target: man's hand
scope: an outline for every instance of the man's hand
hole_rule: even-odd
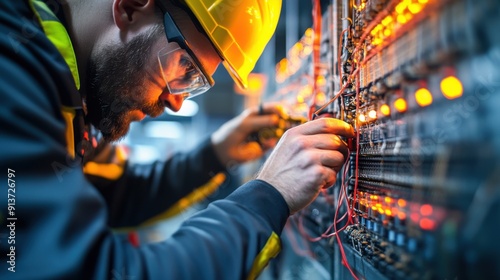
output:
[[[348,155],[348,149],[345,143],[339,136],[354,137],[354,129],[345,122],[330,118],[321,118],[290,129],[284,134],[256,178],[265,181],[272,185],[281,193],[288,205],[292,214],[306,206],[316,198],[322,188],[329,187],[335,183],[336,177]]]
[[[262,107],[262,113],[257,107],[246,110],[238,116],[226,123],[211,135],[211,141],[215,151],[219,159],[223,165],[227,165],[231,163],[241,163],[256,159],[262,156],[265,151],[273,147],[277,141],[269,141],[260,144],[255,141],[249,141],[250,135],[263,129],[267,129],[278,126],[279,118],[286,116],[281,106],[276,104],[267,104]]]

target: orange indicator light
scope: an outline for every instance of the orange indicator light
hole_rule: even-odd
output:
[[[428,204],[425,204],[420,207],[420,211],[421,215],[426,216],[428,216],[432,214],[433,212],[433,208],[432,206]]]
[[[405,15],[401,14],[400,13],[397,17],[397,19],[398,23],[403,24],[404,24],[408,21]]]
[[[398,212],[398,215],[397,215],[400,220],[405,220],[406,218],[406,213],[404,212]]]
[[[440,85],[443,95],[448,99],[455,99],[461,97],[463,93],[463,87],[461,81],[457,78],[453,76],[448,76],[442,80]]]
[[[420,12],[423,8],[423,6],[419,3],[414,3],[410,4],[408,8],[409,10],[412,14],[416,14]]]
[[[430,105],[433,101],[433,99],[432,95],[428,89],[424,88],[419,88],[415,93],[415,97],[416,101],[421,107],[425,107]]]
[[[436,226],[436,222],[428,218],[423,218],[420,222],[419,224],[422,229],[427,230],[434,230]]]
[[[372,119],[375,119],[377,116],[377,112],[374,110],[370,110],[368,114],[368,117]]]
[[[394,103],[394,106],[398,112],[402,113],[406,111],[407,109],[407,105],[406,101],[402,98],[398,98]]]
[[[385,116],[389,116],[390,114],[390,108],[387,104],[383,104],[380,108],[380,112]]]
[[[403,208],[404,207],[406,206],[406,201],[403,199],[398,199],[398,206]]]

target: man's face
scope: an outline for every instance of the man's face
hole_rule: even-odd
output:
[[[163,28],[155,27],[151,32],[139,35],[126,44],[118,46],[108,46],[91,57],[89,71],[89,78],[90,84],[86,99],[88,113],[87,116],[91,123],[101,131],[105,140],[110,141],[118,140],[126,134],[132,121],[142,120],[146,115],[156,117],[163,113],[165,104],[159,97],[163,91],[165,85],[161,85],[161,78],[158,63],[154,63],[154,48],[164,36]]]
[[[164,106],[178,112],[184,100],[182,94],[176,95],[170,94],[164,76],[168,79],[169,73],[162,73],[158,57],[159,51],[168,45],[162,22],[150,25],[149,30],[133,37],[129,42],[118,45],[109,45],[96,51],[91,55],[88,72],[88,90],[86,94],[87,114],[88,120],[101,131],[106,141],[116,141],[127,134],[131,122],[141,120],[147,115],[155,118],[164,112]],[[208,40],[189,19],[188,14],[181,9],[171,6],[173,15],[177,18],[180,30],[185,38],[189,42],[190,48],[207,73],[212,76],[221,61],[219,56]],[[166,72],[175,71],[170,69],[165,69]]]

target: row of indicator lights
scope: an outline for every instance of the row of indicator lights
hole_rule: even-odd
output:
[[[301,40],[294,44],[290,50],[288,51],[287,56],[278,62],[276,66],[276,82],[281,83],[294,74],[299,70],[302,64],[303,59],[311,54],[313,49],[313,35],[314,31],[310,28],[307,28]]]
[[[370,32],[372,39],[372,45],[377,46],[384,42],[384,40],[392,35],[400,26],[405,24],[413,18],[416,14],[420,13],[428,2],[428,0],[403,0],[395,7],[395,12],[389,15],[382,19],[381,23],[374,27]]]
[[[463,93],[463,87],[461,81],[457,77],[453,76],[450,76],[443,78],[440,84],[440,88],[443,95],[446,99],[452,100],[461,97]],[[415,95],[415,100],[419,106],[424,107],[431,105],[433,101],[433,97],[431,92],[427,88],[423,87],[416,90]],[[399,98],[394,102],[394,106],[397,111],[401,113],[406,111],[407,107],[406,102],[403,98]]]
[[[360,204],[372,209],[372,211],[376,211],[383,215],[393,217],[397,217],[401,220],[406,220],[408,208],[412,209],[411,210],[410,218],[412,222],[419,225],[423,230],[434,230],[436,226],[436,220],[432,217],[435,211],[433,206],[429,204],[425,204],[419,205],[412,202],[412,207],[407,207],[407,201],[401,198],[397,199],[387,196],[371,195],[367,193],[359,192],[360,200]]]
[[[441,81],[440,85],[441,91],[444,97],[450,100],[458,98],[462,96],[463,92],[463,88],[462,84],[460,80],[454,76],[448,76]],[[419,88],[415,93],[415,100],[419,106],[424,107],[431,105],[433,101],[433,96],[431,92],[426,88]],[[395,109],[400,113],[404,113],[408,108],[407,101],[403,98],[397,98],[393,104]],[[371,120],[375,120],[377,117],[377,113],[374,109],[365,114],[359,114],[358,119],[361,123]],[[380,113],[384,116],[388,116],[391,114],[391,110],[390,105],[384,104],[379,107]]]

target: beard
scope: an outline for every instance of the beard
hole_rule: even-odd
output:
[[[127,134],[130,124],[134,120],[132,110],[139,110],[152,117],[156,117],[164,112],[164,105],[160,100],[146,102],[146,86],[147,66],[148,58],[151,54],[151,48],[160,36],[164,36],[164,30],[156,25],[149,33],[139,35],[127,44],[118,46],[107,46],[90,58],[88,73],[90,83],[86,98],[87,110],[87,120],[101,132],[105,141],[109,142],[119,140]]]

